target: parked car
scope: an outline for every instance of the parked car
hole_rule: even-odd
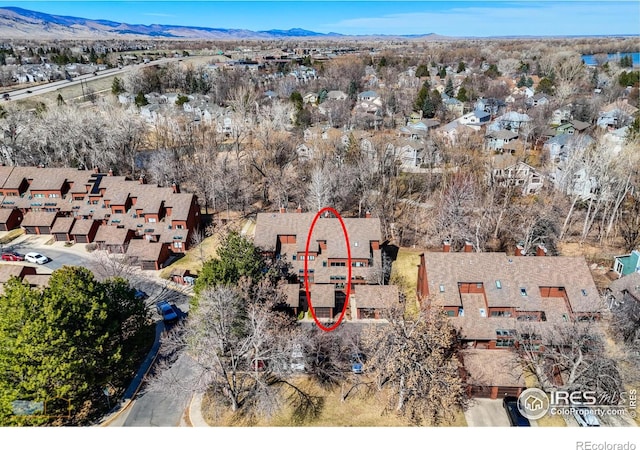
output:
[[[521,414],[517,406],[518,397],[508,396],[503,397],[503,406],[507,413],[511,426],[517,426],[526,427],[531,426],[529,420]]]
[[[577,408],[573,411],[573,416],[578,423],[579,426],[584,427],[599,427],[600,423],[596,416],[590,408],[581,407]]]
[[[144,300],[148,298],[149,297],[147,293],[141,290],[137,289],[135,291],[134,298],[137,300]]]
[[[304,360],[304,355],[302,345],[298,344],[294,344],[291,355],[291,361],[290,366],[292,371],[297,372],[303,372],[307,369]]]
[[[178,314],[175,306],[166,301],[162,301],[156,304],[156,310],[162,318],[165,323],[172,323],[178,320]]]
[[[39,264],[44,264],[50,261],[51,260],[47,257],[43,255],[36,252],[29,252],[24,256],[24,260],[28,262]]]
[[[365,358],[364,354],[360,353],[355,353],[351,355],[351,371],[355,374],[362,374],[364,370],[364,366]]]
[[[10,94],[8,93],[4,93],[3,95],[3,99],[8,100],[10,99]]]
[[[2,253],[2,260],[5,261],[24,261],[25,259],[24,255],[14,252],[4,252],[6,253]]]

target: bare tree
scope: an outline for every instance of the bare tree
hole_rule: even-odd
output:
[[[442,310],[434,306],[429,309],[422,309],[418,317],[411,319],[398,315],[390,318],[390,324],[386,327],[378,327],[365,330],[363,341],[368,357],[368,366],[376,387],[380,389],[386,389],[391,393],[387,410],[405,416],[415,423],[437,425],[452,419],[454,411],[466,406],[466,397],[463,384],[459,374],[460,364],[457,354],[458,337]]]
[[[181,386],[197,392],[209,390],[215,393],[231,411],[250,418],[268,417],[274,414],[287,400],[286,394],[291,394],[289,401],[293,406],[296,414],[317,414],[322,402],[316,397],[300,388],[289,379],[291,372],[290,358],[294,333],[291,319],[273,310],[274,302],[264,303],[255,301],[248,303],[236,289],[229,287],[208,288],[200,294],[197,305],[186,320],[165,337],[163,344],[166,348],[186,351],[195,363],[194,376],[188,385]],[[152,383],[152,389],[168,389],[161,376]]]

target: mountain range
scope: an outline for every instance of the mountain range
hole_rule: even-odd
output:
[[[106,20],[95,20],[77,17],[54,15],[28,10],[17,7],[1,7],[0,12],[0,39],[32,38],[49,39],[115,39],[148,38],[229,40],[240,39],[273,39],[296,38],[340,38],[349,36],[336,33],[324,34],[302,29],[251,31],[251,30],[153,24],[149,25],[120,23]],[[416,36],[412,34],[411,38],[438,38],[433,34]]]

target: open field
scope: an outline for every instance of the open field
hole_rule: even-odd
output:
[[[114,75],[94,80],[90,79],[80,84],[76,84],[66,87],[62,87],[52,92],[45,93],[31,97],[28,99],[15,102],[28,109],[35,108],[38,103],[42,102],[49,106],[57,104],[58,94],[62,95],[64,101],[68,104],[80,104],[85,103],[90,106],[91,102],[85,98],[86,94],[92,92],[99,96],[112,95],[111,91]]]

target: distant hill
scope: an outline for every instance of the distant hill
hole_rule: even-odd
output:
[[[198,39],[275,39],[298,38],[339,38],[348,36],[335,33],[324,34],[298,28],[287,30],[276,30],[254,31],[242,29],[230,29],[152,24],[148,25],[120,23],[106,20],[96,20],[76,17],[53,15],[16,7],[1,7],[0,12],[0,39],[17,38],[81,39],[155,38]],[[435,34],[417,36],[412,34],[411,38],[420,38],[433,39]]]

